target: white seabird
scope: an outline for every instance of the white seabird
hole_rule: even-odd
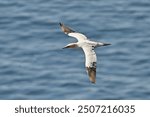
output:
[[[86,70],[89,76],[90,81],[93,83],[97,82],[96,81],[96,65],[97,59],[96,54],[94,50],[94,48],[102,46],[106,46],[111,44],[110,43],[106,43],[91,41],[84,35],[75,31],[70,28],[66,26],[62,23],[60,23],[61,30],[66,34],[69,36],[76,38],[79,41],[75,43],[71,43],[65,46],[64,48],[74,48],[78,47],[82,48],[85,54],[85,64]]]

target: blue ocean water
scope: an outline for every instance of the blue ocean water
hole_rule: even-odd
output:
[[[150,0],[110,0],[106,2],[105,0],[77,0],[73,1],[65,0],[33,0],[29,1],[21,0],[0,0],[0,99],[150,99],[150,21]],[[96,84],[91,84],[86,73],[84,62],[84,53],[79,49],[61,49],[67,44],[76,40],[63,34],[60,29],[58,23],[62,22],[76,30],[85,34],[92,40],[105,42],[109,42],[113,45],[105,47],[97,48],[96,51],[98,59],[97,68],[97,80]]]

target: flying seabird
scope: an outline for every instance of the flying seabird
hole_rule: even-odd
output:
[[[87,73],[89,77],[89,80],[93,83],[97,82],[96,81],[96,65],[97,59],[96,54],[94,50],[97,47],[110,45],[110,43],[106,43],[91,41],[84,35],[75,31],[69,27],[64,25],[63,23],[59,23],[62,31],[69,36],[76,38],[78,41],[75,43],[71,43],[65,46],[64,48],[74,48],[78,47],[82,48],[85,54],[85,65]]]

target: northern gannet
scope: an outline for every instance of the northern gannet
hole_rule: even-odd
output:
[[[69,27],[65,26],[63,23],[59,23],[62,31],[69,36],[76,38],[79,41],[75,43],[71,43],[65,46],[64,48],[74,48],[78,47],[82,48],[85,54],[85,65],[87,73],[89,76],[90,81],[93,83],[97,82],[96,81],[96,65],[97,59],[96,54],[94,50],[97,47],[110,45],[110,43],[106,43],[91,41],[84,35],[75,31]]]

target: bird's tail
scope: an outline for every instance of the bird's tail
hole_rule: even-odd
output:
[[[112,45],[110,43],[106,43],[98,42],[96,46],[96,47],[105,46]]]

